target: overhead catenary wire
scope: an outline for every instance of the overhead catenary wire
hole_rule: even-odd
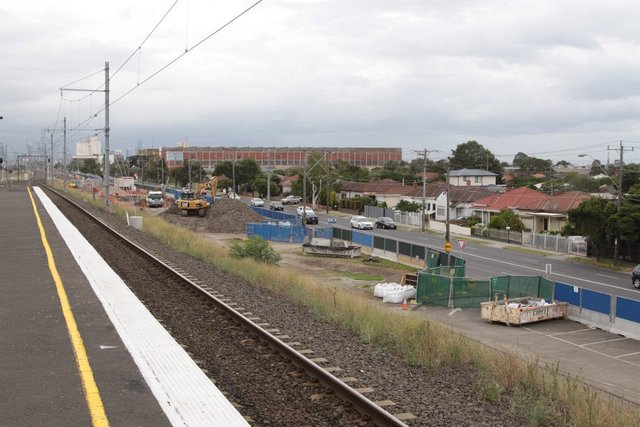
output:
[[[227,27],[235,21],[247,13],[263,1],[262,0],[258,0],[218,28],[202,39],[189,49],[185,47],[185,51],[153,73],[141,81],[135,86],[131,88],[122,95],[114,100],[110,105],[113,105],[124,98],[140,86],[159,74],[187,54]],[[98,113],[102,112],[104,108],[98,112]]]
[[[129,56],[115,71],[110,77],[112,80],[118,73],[132,58],[136,53],[139,53],[142,47],[152,35],[165,19],[178,2],[180,0],[175,0],[162,17],[149,33],[138,46]],[[61,91],[70,86],[74,84],[101,73],[104,73],[104,68],[98,71],[87,76],[70,83],[60,88]],[[78,98],[76,100],[80,101],[90,96],[94,93],[100,91],[104,86],[104,82],[95,89],[88,94]],[[73,100],[66,100],[69,101],[75,101]]]

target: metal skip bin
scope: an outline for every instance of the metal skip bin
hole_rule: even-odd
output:
[[[480,304],[481,308],[481,319],[491,322],[501,322],[510,325],[519,325],[557,318],[566,318],[568,314],[568,303],[555,301],[548,302],[541,298],[531,297],[498,300],[496,295],[495,301],[483,302]]]

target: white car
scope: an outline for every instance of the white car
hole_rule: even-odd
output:
[[[373,229],[373,224],[367,217],[361,216],[353,216],[350,221],[350,224],[351,228],[361,229],[362,230],[366,229],[371,230]]]
[[[301,206],[299,206],[296,210],[296,212],[298,216],[302,216],[303,214],[303,210],[305,210],[305,207]],[[315,216],[315,214],[313,210],[311,208],[307,207],[306,208],[306,216]]]
[[[253,207],[264,207],[264,201],[260,198],[252,198],[250,201],[250,205]]]

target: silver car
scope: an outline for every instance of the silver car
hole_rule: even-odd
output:
[[[372,230],[373,228],[373,224],[367,217],[361,216],[353,216],[350,221],[350,225],[352,229],[353,228],[364,230],[366,229],[368,230]]]

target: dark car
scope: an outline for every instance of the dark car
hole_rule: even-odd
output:
[[[389,229],[397,229],[397,226],[394,220],[388,217],[381,217],[376,220],[375,225],[376,228]]]
[[[638,265],[633,269],[632,274],[632,283],[634,287],[640,289],[640,265]]]
[[[307,215],[306,218],[306,224],[318,224],[318,217],[314,215]]]
[[[270,204],[269,209],[275,211],[282,211],[284,210],[284,206],[281,202],[277,201],[272,201],[274,202],[270,202]]]

